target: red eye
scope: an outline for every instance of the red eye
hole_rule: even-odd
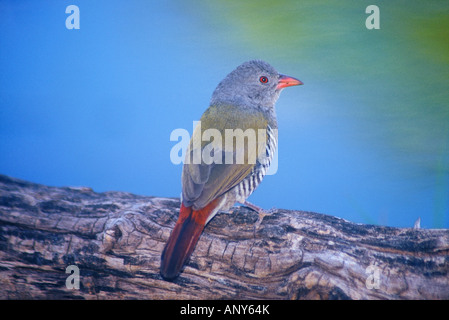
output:
[[[268,83],[268,78],[265,76],[261,76],[259,79],[260,82],[266,84],[264,83]]]

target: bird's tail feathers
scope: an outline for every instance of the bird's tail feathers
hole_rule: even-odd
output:
[[[176,224],[168,240],[161,257],[161,275],[166,279],[173,279],[179,274],[184,264],[189,258],[192,253],[207,222],[210,215],[216,212],[217,201],[213,201],[205,207],[195,212],[191,207],[186,207],[181,203],[180,213]]]

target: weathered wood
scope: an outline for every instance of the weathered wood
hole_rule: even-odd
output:
[[[449,299],[449,230],[433,230],[387,227],[356,224],[331,216],[308,212],[275,209],[261,220],[255,212],[241,207],[232,214],[218,214],[207,226],[184,272],[173,282],[164,281],[159,274],[160,254],[176,220],[180,203],[178,199],[139,196],[122,192],[97,193],[88,188],[55,188],[31,183],[0,175],[0,299]],[[68,289],[66,267],[76,265],[80,272],[80,289]]]

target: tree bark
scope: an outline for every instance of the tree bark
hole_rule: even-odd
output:
[[[159,273],[160,255],[177,218],[180,199],[142,196],[121,192],[96,193],[89,188],[49,187],[0,175],[0,299],[449,299],[449,230],[401,228],[356,224],[336,217],[310,212],[276,209],[263,217],[244,207],[236,207],[233,214],[218,214],[206,227],[189,262],[179,277],[170,282],[163,280]],[[79,278],[79,290],[75,287]]]

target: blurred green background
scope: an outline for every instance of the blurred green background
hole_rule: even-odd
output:
[[[159,1],[0,1],[0,173],[53,185],[88,185],[99,191],[115,189],[149,195],[179,196],[181,167],[170,163],[169,152],[175,143],[169,141],[170,132],[178,127],[192,131],[192,124],[206,108],[213,89],[224,76],[242,62],[256,58],[266,60],[280,72],[299,78],[305,85],[284,90],[277,105],[279,128],[279,168],[276,174],[267,178],[249,200],[265,208],[275,207],[322,212],[357,222],[410,227],[419,216],[425,228],[449,228],[449,1],[443,1],[199,1]],[[81,16],[80,30],[66,30],[65,25],[65,7],[71,4],[79,5]],[[377,5],[380,10],[380,30],[368,30],[365,25],[367,5]]]

